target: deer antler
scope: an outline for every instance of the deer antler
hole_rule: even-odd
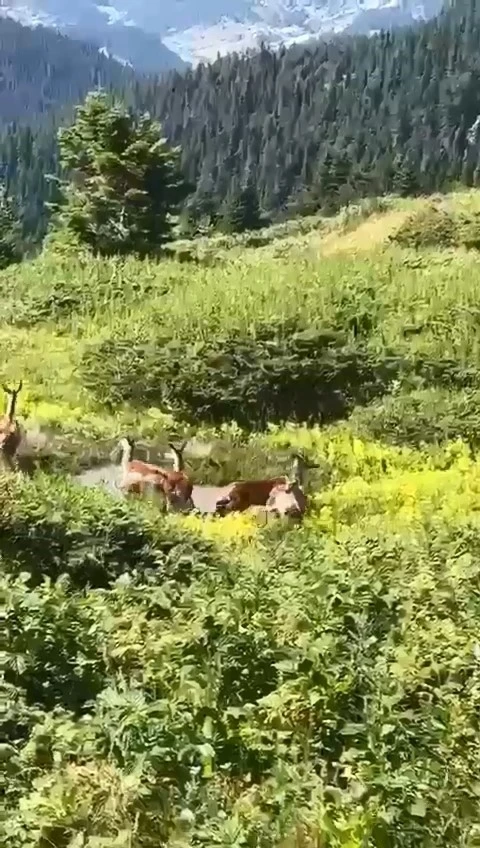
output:
[[[168,441],[168,446],[173,453],[174,457],[174,470],[178,472],[183,471],[184,467],[183,452],[187,444],[186,440],[181,443],[180,447],[175,445],[172,441]]]
[[[7,412],[7,416],[12,424],[15,413],[15,410],[17,398],[23,386],[23,382],[21,379],[16,389],[10,388],[3,383],[3,388],[6,394],[8,394],[11,398],[8,405]]]
[[[185,440],[179,445],[181,446],[176,446],[172,440],[168,441],[168,445],[174,452],[183,453],[184,450],[187,444],[187,440]]]
[[[23,380],[20,380],[20,381],[17,388],[15,389],[10,388],[4,384],[2,386],[3,390],[8,394],[14,395],[18,395],[22,389],[23,385]]]
[[[319,468],[321,466],[317,463],[314,463],[307,460],[303,454],[299,453],[293,453],[291,457],[293,462],[297,461],[301,465],[306,469]]]

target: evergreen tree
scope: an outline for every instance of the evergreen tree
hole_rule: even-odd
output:
[[[227,206],[223,224],[224,228],[229,232],[234,232],[238,233],[247,230],[253,230],[261,228],[265,223],[261,212],[259,199],[257,189],[251,180],[239,191],[234,193],[230,201]]]
[[[433,20],[369,37],[361,35],[343,36],[274,52],[265,48],[244,56],[232,54],[184,73],[175,72],[163,78],[143,78],[100,55],[97,51],[42,29],[31,30],[0,17],[0,71],[4,84],[0,89],[0,160],[8,193],[18,203],[25,238],[41,240],[47,225],[47,203],[56,201],[56,184],[45,180],[45,174],[61,171],[56,136],[58,126],[71,119],[73,104],[81,101],[94,81],[113,91],[137,115],[146,111],[160,122],[170,145],[181,145],[181,169],[186,180],[199,188],[184,217],[189,228],[200,232],[220,218],[219,211],[239,207],[232,217],[233,226],[251,226],[244,218],[238,185],[249,175],[262,209],[277,220],[302,211],[332,211],[358,197],[395,191],[405,194],[443,190],[456,182],[479,185],[480,45],[480,8],[475,0],[451,3]]]
[[[114,102],[103,92],[96,92],[88,95],[84,104],[77,108],[73,125],[58,132],[62,166],[72,175],[70,181],[64,185],[64,203],[59,206],[59,221],[82,242],[101,254],[121,254],[134,253],[140,256],[156,254],[172,233],[172,215],[186,195],[186,189],[178,168],[179,151],[169,147],[162,135],[160,125],[147,115],[136,118],[122,106]]]
[[[326,214],[336,212],[338,205],[338,194],[340,182],[337,171],[335,158],[329,150],[319,168],[317,180],[317,192],[320,199],[321,207]]]
[[[419,190],[419,175],[414,165],[405,158],[398,158],[393,184],[394,189],[401,197],[405,197],[415,195]]]
[[[16,213],[12,199],[7,194],[4,186],[0,186],[0,271],[21,259],[21,225]]]

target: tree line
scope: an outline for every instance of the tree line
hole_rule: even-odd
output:
[[[247,55],[233,54],[183,73],[173,72],[162,78],[136,76],[102,64],[104,88],[115,90],[128,107],[160,121],[169,143],[181,146],[180,166],[191,193],[183,201],[183,225],[188,232],[210,224],[234,230],[261,225],[265,220],[316,211],[331,212],[359,197],[394,191],[404,196],[445,189],[452,184],[480,185],[480,15],[477,0],[459,0],[429,22],[370,37],[352,36],[274,51],[264,48]],[[0,137],[0,152],[7,192],[16,198],[26,234],[37,241],[45,231],[48,213],[45,203],[56,199],[56,187],[45,175],[61,171],[56,133],[58,124],[65,121],[76,88],[71,83],[68,95],[58,90],[56,110],[50,110],[47,121],[36,118],[34,126],[25,122],[4,124]],[[27,50],[15,62],[28,63]]]

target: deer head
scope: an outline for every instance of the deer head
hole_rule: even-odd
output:
[[[267,501],[266,510],[279,516],[292,518],[300,520],[305,512],[307,503],[305,495],[302,488],[295,477],[286,475],[284,483],[274,486]]]
[[[318,468],[317,464],[308,462],[301,454],[297,453],[292,456],[292,469],[291,474],[285,476],[285,483],[274,486],[270,493],[266,506],[267,511],[283,517],[288,517],[300,520],[304,515],[307,505],[307,499],[304,492],[305,473],[307,469]]]
[[[295,479],[299,486],[303,487],[305,483],[306,471],[315,468],[319,468],[318,464],[309,462],[299,453],[292,454],[292,478]]]
[[[122,458],[122,465],[128,464],[133,459],[134,445],[134,440],[128,436],[124,436],[119,440],[117,444],[110,453],[110,459],[115,462],[120,455]]]

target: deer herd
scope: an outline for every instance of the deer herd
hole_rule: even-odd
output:
[[[214,513],[219,516],[237,512],[261,513],[267,516],[281,517],[301,521],[307,509],[308,499],[305,490],[305,473],[308,468],[318,468],[317,464],[309,463],[299,454],[294,453],[291,474],[261,479],[236,481],[223,488],[226,493],[216,501]],[[173,468],[166,468],[134,458],[134,441],[129,437],[122,437],[112,455],[112,460],[120,454],[121,477],[118,488],[124,496],[150,496],[158,498],[168,512],[190,512],[195,510],[193,498],[193,481],[186,471],[183,455],[187,442],[178,445],[168,442],[174,459]],[[0,453],[4,466],[12,470],[18,470],[17,452],[22,440],[22,430],[16,416],[17,399],[22,387],[22,380],[16,388],[2,386],[8,397],[6,413],[0,417]]]

